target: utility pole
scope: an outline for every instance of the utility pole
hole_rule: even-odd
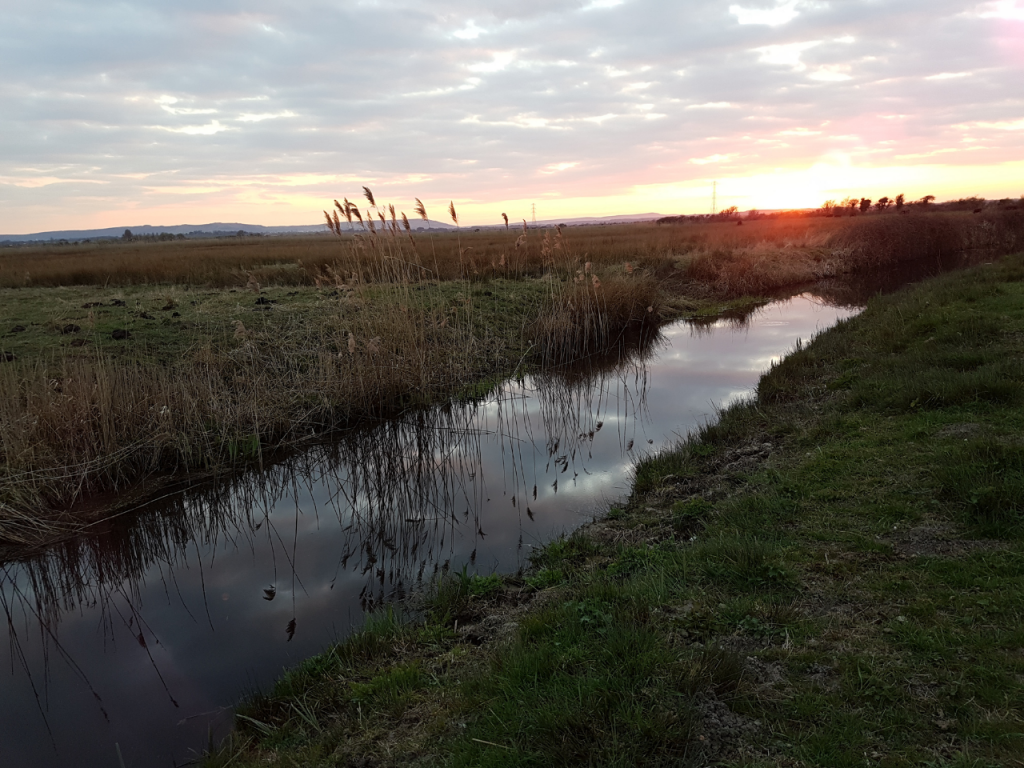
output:
[[[717,181],[714,181],[713,184],[712,207],[711,214],[715,215],[717,208]]]
[[[536,225],[536,207],[535,203],[531,205],[532,211],[532,221],[533,225]]]

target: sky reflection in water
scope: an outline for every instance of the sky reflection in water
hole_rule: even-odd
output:
[[[117,743],[127,767],[181,764],[231,727],[229,705],[253,686],[268,686],[280,673],[360,624],[363,608],[417,589],[443,568],[512,572],[527,564],[531,548],[581,524],[628,492],[630,464],[642,453],[659,449],[714,415],[714,408],[749,394],[759,375],[795,344],[855,312],[801,297],[765,307],[747,322],[722,320],[704,328],[677,322],[619,365],[508,382],[479,403],[456,404],[351,433],[274,466],[154,503],[146,513],[123,518],[101,534],[57,547],[31,561],[0,565],[0,598],[10,630],[3,639],[10,659],[0,699],[0,765],[117,765]]]

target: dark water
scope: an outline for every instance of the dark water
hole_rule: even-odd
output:
[[[448,406],[361,430],[267,468],[170,497],[107,525],[103,531],[57,547],[32,560],[0,565],[0,597],[9,632],[0,634],[9,664],[0,674],[0,766],[117,766],[119,748],[126,767],[181,765],[229,730],[231,704],[254,686],[269,686],[279,673],[360,625],[363,609],[428,583],[440,568],[512,572],[527,564],[531,548],[581,524],[629,492],[629,470],[636,457],[669,444],[714,414],[714,409],[749,394],[761,373],[796,344],[854,312],[804,296],[768,306],[746,320],[724,320],[701,326],[679,322],[628,350],[613,365],[601,360],[578,370],[506,383],[482,401]]]

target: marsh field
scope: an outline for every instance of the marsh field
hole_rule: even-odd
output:
[[[0,544],[0,598],[8,620],[12,678],[3,718],[19,725],[4,747],[34,764],[61,764],[72,748],[85,764],[144,764],[171,754],[216,765],[598,764],[863,765],[1005,766],[1020,745],[1020,451],[1014,439],[1021,395],[1020,258],[1024,218],[1007,210],[985,214],[931,213],[716,223],[408,233],[397,220],[354,236],[343,222],[330,236],[28,247],[0,251]],[[964,268],[886,297],[897,285]]]
[[[675,317],[714,316],[815,284],[839,297],[853,282],[905,262],[989,257],[1013,250],[1021,235],[1021,219],[1013,211],[986,215],[933,214],[749,221],[744,227],[721,223],[670,225],[641,224],[568,228],[409,232],[383,215],[373,231],[340,224],[332,235],[296,238],[244,238],[158,243],[121,242],[11,248],[0,252],[0,539],[5,545],[28,546],[68,534],[137,493],[151,492],[144,480],[215,471],[315,438],[333,430],[457,396],[478,393],[503,377],[608,352],[625,338]]]

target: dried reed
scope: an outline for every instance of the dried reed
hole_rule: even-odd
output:
[[[820,279],[871,270],[906,259],[968,251],[995,255],[1024,247],[1024,217],[1013,211],[981,216],[942,214],[753,222],[741,229],[717,225],[588,227],[570,230],[510,233],[507,228],[481,232],[429,233],[431,261],[422,260],[423,239],[393,205],[378,205],[370,188],[363,191],[381,226],[346,198],[325,215],[330,237],[103,245],[10,249],[0,254],[0,285],[156,282],[243,286],[257,292],[269,285],[311,284],[339,288],[338,306],[313,323],[272,331],[238,325],[219,346],[197,348],[174,366],[165,367],[67,355],[0,365],[0,537],[19,542],[38,536],[46,510],[59,510],[95,491],[121,489],[150,473],[217,467],[330,429],[444,397],[474,378],[509,372],[521,361],[525,338],[540,365],[560,364],[600,351],[631,330],[657,324],[661,300],[673,292],[723,296],[761,295]],[[479,318],[471,282],[499,277],[547,285],[547,301],[538,315],[504,318],[501,330]],[[427,210],[417,198],[414,213],[427,221]],[[437,281],[457,281],[446,294]],[[448,213],[459,222],[453,202]]]

